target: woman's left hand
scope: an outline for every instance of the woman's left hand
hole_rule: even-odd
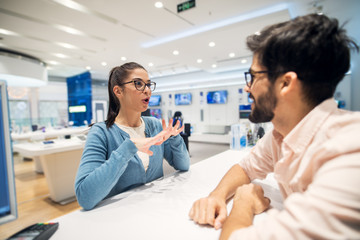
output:
[[[180,124],[179,120],[174,127],[172,126],[173,122],[172,118],[169,122],[168,127],[166,127],[166,124],[164,118],[162,121],[163,130],[155,136],[150,138],[132,138],[130,139],[135,145],[138,149],[138,150],[147,154],[151,156],[153,155],[153,152],[148,149],[153,145],[160,145],[165,141],[171,136],[175,136],[182,132],[184,128],[184,126],[179,129],[178,129]]]
[[[154,145],[160,145],[169,138],[169,137],[178,135],[180,133],[184,130],[184,125],[180,128],[179,129],[180,123],[179,119],[174,126],[173,125],[173,119],[170,120],[167,127],[166,128],[166,123],[164,119],[162,119],[162,123],[163,131],[162,131],[154,137],[156,138],[160,137],[162,139]]]

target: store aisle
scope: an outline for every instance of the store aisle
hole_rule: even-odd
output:
[[[221,144],[209,143],[193,142],[189,142],[189,148],[191,165],[196,163],[200,161],[227,150],[230,148],[229,144]],[[172,174],[175,170],[165,161],[164,162],[164,175]]]

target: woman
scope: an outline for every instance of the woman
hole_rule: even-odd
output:
[[[141,117],[141,113],[147,109],[151,93],[155,88],[156,84],[150,81],[147,71],[139,64],[133,62],[111,69],[108,85],[109,99],[109,108],[106,122],[94,124],[90,129],[76,178],[75,187],[76,194],[79,204],[86,210],[92,209],[102,200],[159,178],[163,176],[163,157],[177,170],[188,171],[190,160],[184,142],[179,134],[184,128],[178,129],[179,122],[173,128],[171,120],[166,128],[164,119],[161,124],[155,117]]]

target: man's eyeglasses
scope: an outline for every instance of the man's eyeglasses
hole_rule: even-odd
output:
[[[138,91],[144,91],[145,89],[145,87],[147,87],[152,91],[154,91],[156,87],[156,83],[151,81],[149,83],[145,83],[142,79],[134,79],[131,81],[120,84],[123,85],[131,83],[134,83],[135,87]]]
[[[269,73],[269,71],[252,71],[250,68],[248,72],[244,72],[246,85],[250,88],[251,88],[252,84],[253,86],[255,74],[265,73]]]

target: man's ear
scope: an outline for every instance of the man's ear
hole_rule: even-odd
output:
[[[116,96],[119,97],[122,95],[123,91],[123,89],[119,86],[115,85],[117,86],[114,86],[113,91]]]
[[[286,95],[287,94],[295,90],[298,86],[299,81],[296,73],[291,71],[290,72],[286,72],[281,78],[280,85],[280,94]]]

